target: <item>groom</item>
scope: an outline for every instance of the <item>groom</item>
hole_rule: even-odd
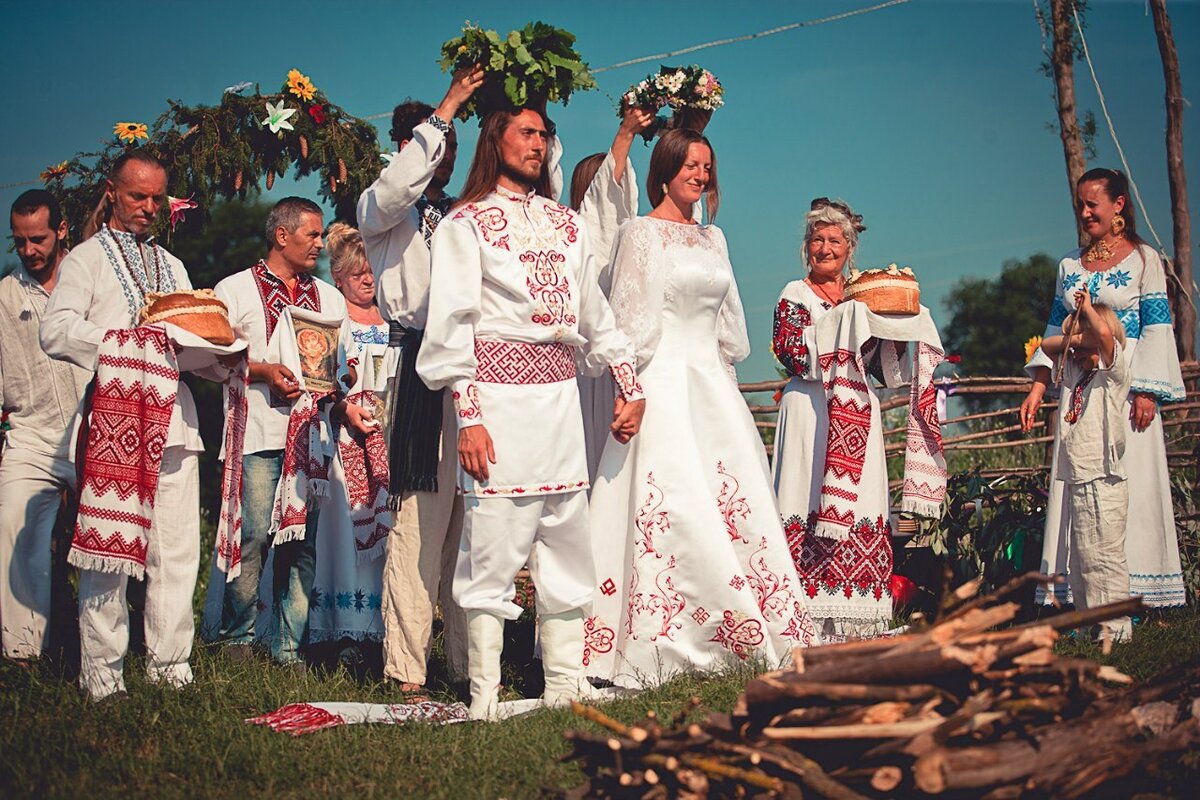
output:
[[[575,351],[578,347],[589,364],[610,367],[618,386],[612,429],[619,441],[628,441],[638,430],[645,407],[629,340],[615,328],[611,312],[598,287],[595,261],[577,213],[553,201],[547,155],[550,136],[543,113],[528,109],[492,112],[484,119],[475,156],[458,204],[433,236],[429,319],[415,367],[430,389],[450,387],[458,418],[459,489],[465,496],[465,512],[452,596],[467,614],[472,718],[496,719],[504,619],[517,619],[522,609],[513,602],[515,575],[528,561],[536,589],[548,705],[564,702],[589,690],[582,673],[583,620],[594,586],[586,491],[588,486],[582,425],[575,374]]]

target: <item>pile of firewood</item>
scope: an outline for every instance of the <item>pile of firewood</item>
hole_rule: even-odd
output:
[[[1200,667],[1194,665],[1132,687],[1129,677],[1092,661],[1056,656],[1052,650],[1060,632],[1135,613],[1141,606],[1138,598],[1093,609],[1066,613],[1038,622],[1001,628],[1017,617],[1018,605],[1002,599],[1034,576],[1027,576],[991,595],[974,598],[971,586],[957,593],[957,606],[934,625],[898,636],[795,651],[795,667],[750,680],[731,715],[712,714],[704,724],[685,724],[686,710],[666,724],[652,715],[635,725],[625,726],[593,708],[575,704],[576,713],[606,729],[603,734],[574,729],[566,734],[589,781],[567,794],[571,797],[786,797],[867,798],[943,794],[948,797],[1078,797],[1135,784],[1200,741]]]

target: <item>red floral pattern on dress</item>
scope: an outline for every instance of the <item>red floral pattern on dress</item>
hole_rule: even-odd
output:
[[[469,420],[482,419],[482,413],[478,396],[478,389],[474,383],[469,383],[464,394],[457,391],[452,391],[452,396],[459,418]]]
[[[810,353],[804,331],[812,326],[812,319],[809,311],[804,305],[781,298],[775,312],[773,327],[772,350],[776,358],[789,375],[806,375],[810,366]]]
[[[783,520],[788,546],[807,596],[814,599],[821,590],[848,598],[869,596],[877,600],[891,594],[890,581],[893,570],[890,523],[880,515],[874,521],[864,518],[850,526],[850,537],[844,541],[813,535],[818,513],[812,512],[806,522],[796,515]]]
[[[742,660],[748,659],[754,649],[763,643],[765,639],[761,622],[740,612],[724,610],[722,621],[715,634],[709,641],[718,643],[728,649]]]
[[[759,547],[751,556],[748,563],[750,571],[745,577],[755,596],[760,612],[765,619],[772,617],[782,620],[792,599],[788,576],[780,576],[768,567],[765,556],[760,555],[768,550],[768,541],[765,536],[761,538]]]
[[[575,221],[576,212],[568,207],[556,203],[546,202],[545,207],[545,212],[548,219],[554,227],[560,234],[563,244],[568,245],[577,242],[578,226]]]
[[[817,644],[817,633],[811,617],[805,608],[799,601],[793,601],[793,614],[785,630],[780,634],[781,638],[789,639],[805,647]]]
[[[454,215],[455,220],[470,218],[474,224],[484,242],[499,249],[509,250],[509,238],[507,234],[500,235],[508,226],[508,222],[502,209],[496,206],[489,206],[483,207],[476,203],[470,203]]]
[[[476,370],[476,380],[486,383],[513,384],[543,384],[574,380],[576,376],[576,363],[573,348],[561,343],[518,343],[476,339],[475,344]]]
[[[611,652],[615,635],[614,630],[604,624],[598,616],[591,616],[586,619],[584,625],[584,648],[582,662],[583,666],[589,666],[593,655]]]
[[[632,635],[632,616],[646,614],[660,617],[659,629],[649,639],[653,642],[662,637],[673,641],[674,631],[681,629],[682,624],[674,620],[686,608],[686,599],[675,589],[672,578],[668,573],[676,568],[676,557],[671,554],[666,564],[655,576],[655,592],[648,595],[641,593],[632,594],[629,602],[630,618],[628,630],[635,640],[637,635]],[[633,575],[638,575],[636,566]]]
[[[667,511],[660,510],[665,500],[665,495],[654,481],[653,473],[647,473],[648,495],[636,514],[634,524],[641,537],[635,539],[635,546],[639,559],[652,553],[657,559],[664,555],[655,548],[654,537],[671,529]]]
[[[570,281],[564,272],[566,256],[556,250],[531,250],[520,254],[519,260],[526,270],[526,286],[535,305],[531,320],[536,324],[545,326],[556,325],[573,325],[577,321],[572,300]]]
[[[717,465],[717,472],[722,478],[721,488],[717,500],[718,509],[722,516],[726,530],[732,541],[750,542],[739,530],[737,523],[739,519],[744,520],[750,515],[751,510],[745,498],[740,495],[740,482],[724,469],[723,463],[719,461]]]

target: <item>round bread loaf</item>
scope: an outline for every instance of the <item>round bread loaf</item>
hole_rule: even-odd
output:
[[[146,303],[141,312],[140,324],[147,325],[163,322],[169,322],[214,344],[225,346],[233,344],[235,337],[228,318],[228,309],[210,288],[161,294],[152,292],[146,296]]]
[[[861,272],[853,269],[844,290],[845,298],[863,302],[873,313],[900,315],[915,315],[920,313],[920,285],[909,267],[899,268],[893,263],[886,269],[869,270]]]

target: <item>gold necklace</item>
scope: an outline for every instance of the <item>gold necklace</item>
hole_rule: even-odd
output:
[[[1106,262],[1112,258],[1115,252],[1115,246],[1120,237],[1111,245],[1102,238],[1094,243],[1086,252],[1084,258],[1085,263],[1098,262]]]

